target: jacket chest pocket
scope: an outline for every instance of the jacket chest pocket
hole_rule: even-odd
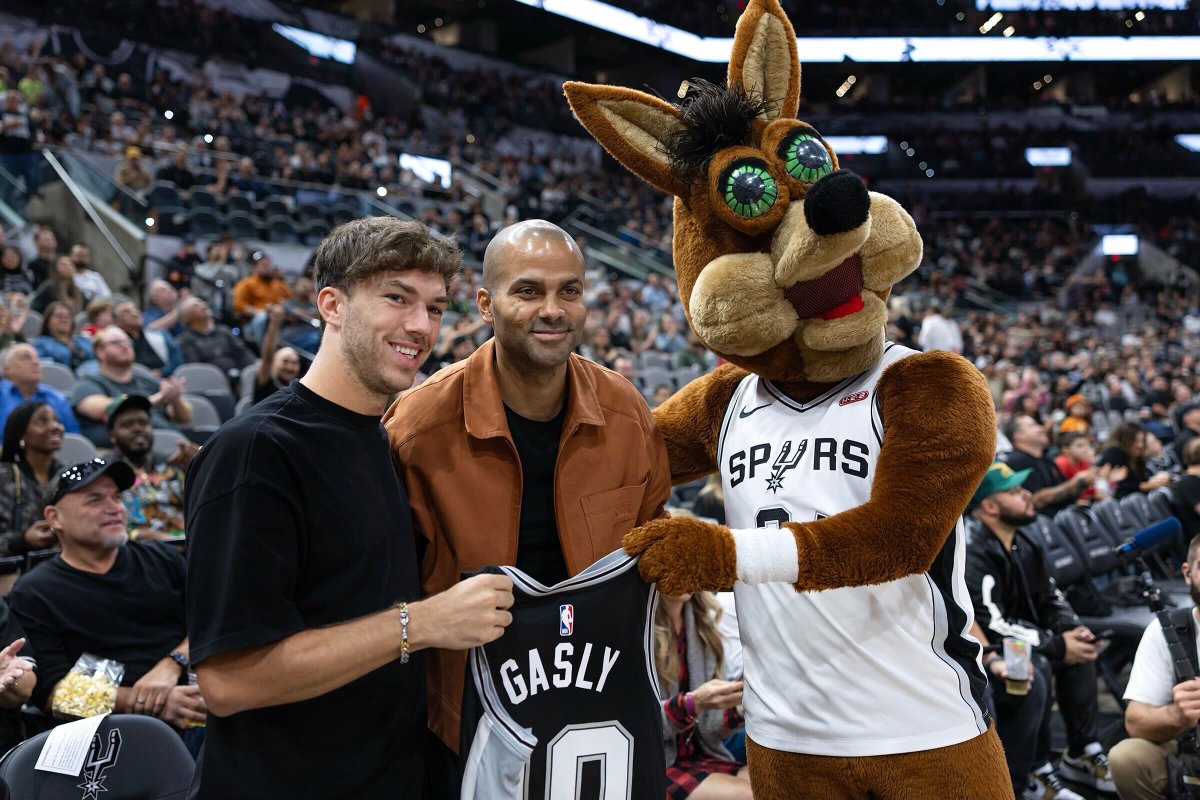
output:
[[[582,506],[595,553],[600,557],[620,547],[621,537],[636,525],[648,480],[639,484],[605,491],[586,496],[581,499]]]

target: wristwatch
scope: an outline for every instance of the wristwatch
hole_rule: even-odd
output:
[[[169,653],[169,657],[185,670],[189,668],[190,663],[188,654],[182,652],[177,650],[174,650]]]

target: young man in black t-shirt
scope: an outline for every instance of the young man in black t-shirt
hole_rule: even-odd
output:
[[[1013,445],[1013,450],[1004,457],[1004,462],[1014,471],[1031,470],[1023,486],[1032,493],[1034,506],[1040,514],[1053,515],[1075,502],[1084,491],[1094,483],[1097,472],[1095,467],[1082,470],[1070,479],[1065,479],[1053,460],[1044,454],[1049,442],[1046,430],[1029,415],[1019,414],[1004,423],[1001,431]]]
[[[512,586],[507,576],[477,576],[418,603],[417,563],[407,496],[395,472],[380,418],[390,394],[406,389],[435,342],[450,283],[460,264],[457,250],[419,224],[369,217],[336,228],[319,246],[313,260],[324,333],[318,354],[306,376],[231,421],[200,451],[189,472],[186,499],[190,573],[188,611],[193,663],[211,710],[193,798],[421,798],[425,707],[422,648],[466,649],[496,639],[511,620]]]
[[[121,492],[134,485],[133,469],[122,461],[97,459],[64,469],[45,516],[63,546],[61,554],[23,575],[10,594],[11,608],[37,653],[39,678],[31,701],[40,708],[49,709],[56,686],[84,652],[121,662],[126,668],[115,706],[116,712],[155,715],[180,728],[187,722],[203,722],[206,708],[198,686],[187,686],[188,647],[184,619],[184,591],[186,564],[174,545],[157,542],[129,542]]]

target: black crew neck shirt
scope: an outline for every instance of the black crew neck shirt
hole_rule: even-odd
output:
[[[304,630],[346,622],[376,612],[420,593],[408,496],[395,470],[380,418],[357,414],[317,395],[300,382],[294,382],[227,423],[199,452],[189,471],[186,493],[189,571],[187,604],[192,662],[199,663],[215,655],[273,643]],[[415,800],[423,795],[421,747],[426,723],[422,653],[415,653],[408,664],[390,663],[342,687],[306,701],[241,712],[222,718],[210,714],[193,797],[217,799],[283,797]]]
[[[521,461],[522,483],[518,548],[516,567],[545,585],[552,586],[566,579],[568,574],[559,537],[555,512],[554,482],[557,457],[566,410],[566,402],[556,417],[548,421],[534,421],[521,416],[505,405],[505,411],[511,436]]]

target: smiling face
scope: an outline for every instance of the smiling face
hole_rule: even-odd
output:
[[[65,430],[54,410],[49,405],[43,405],[34,412],[22,438],[25,443],[25,450],[44,453],[54,453],[61,447],[63,435]]]
[[[122,546],[128,541],[126,510],[116,483],[111,477],[105,475],[96,479],[86,486],[63,496],[56,505],[47,507],[45,513],[47,521],[57,530],[64,549],[99,550],[111,550]]]
[[[868,190],[857,176],[840,169],[835,152],[813,127],[796,118],[800,79],[795,33],[776,0],[751,0],[738,23],[726,87],[695,81],[682,108],[630,89],[567,83],[564,90],[580,122],[623,164],[657,187],[675,195],[673,256],[680,297],[692,329],[709,348],[741,367],[781,382],[831,382],[861,371],[880,358],[887,320],[886,299],[893,284],[918,267],[923,246],[911,217],[892,199]]]

